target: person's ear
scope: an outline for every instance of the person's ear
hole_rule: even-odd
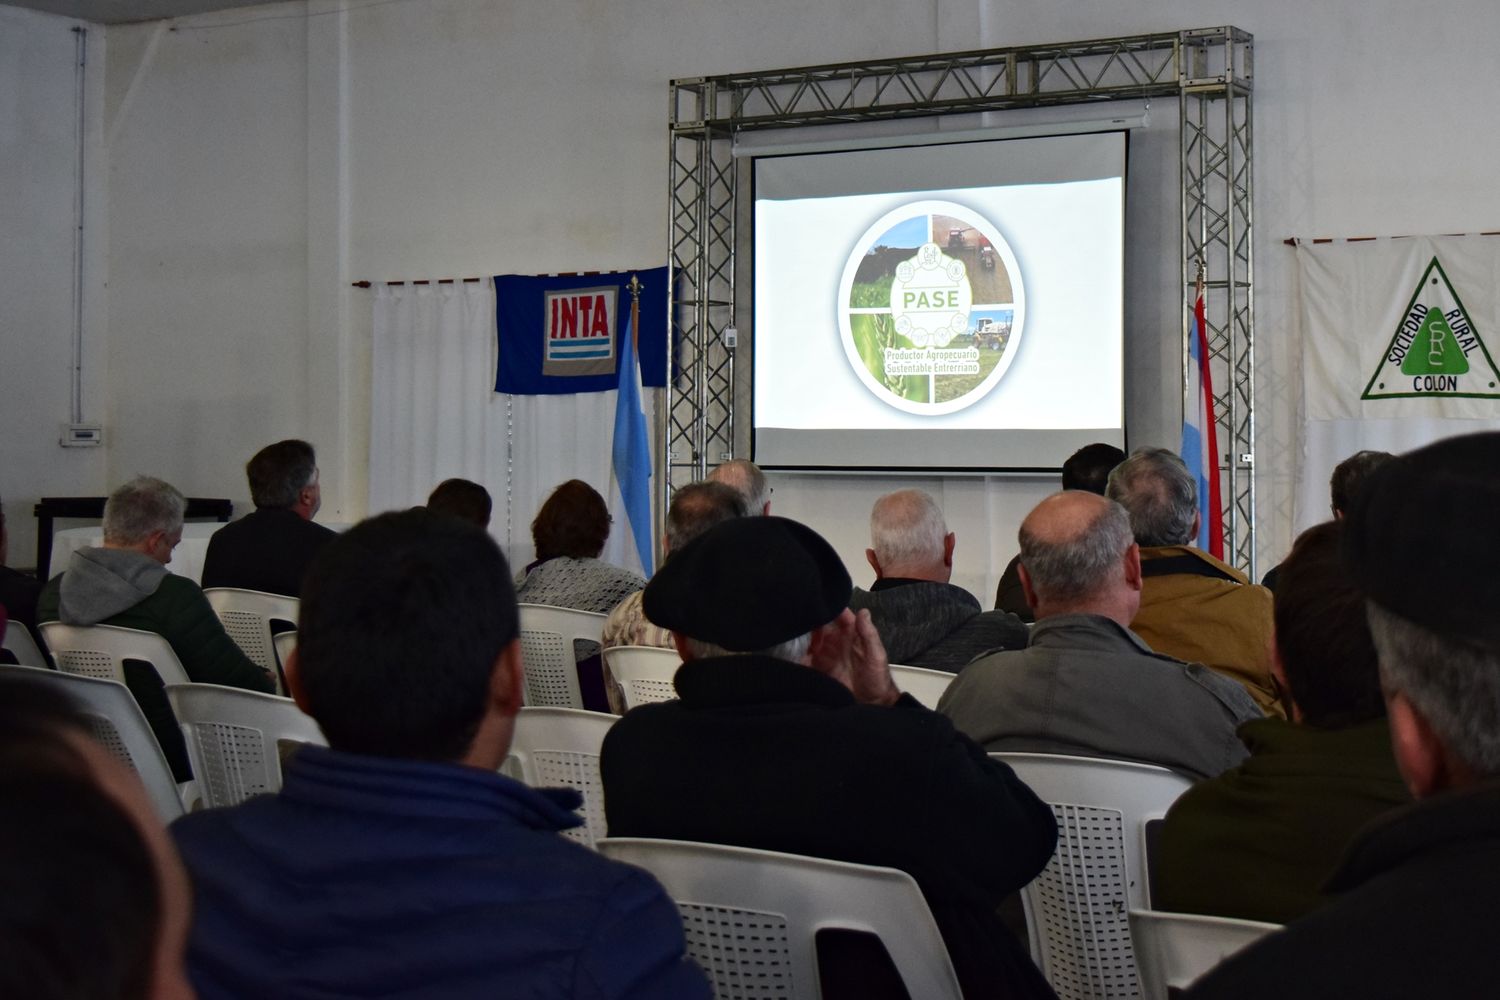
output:
[[[948,532],[945,537],[944,542],[944,549],[943,562],[944,566],[952,568],[953,563],[953,556],[956,545],[956,532]]]
[[[1037,596],[1028,571],[1023,563],[1017,563],[1018,575],[1027,605],[1034,610],[1038,603]]]
[[[1448,752],[1427,719],[1401,691],[1394,691],[1386,693],[1387,713],[1395,761],[1413,798],[1422,799],[1450,785],[1454,777]]]
[[[1195,545],[1200,535],[1201,525],[1201,512],[1195,510],[1193,518],[1190,538]]]
[[[524,670],[520,639],[517,637],[504,647],[495,662],[491,676],[490,698],[493,704],[507,717],[516,715],[524,704]]]
[[[865,553],[868,562],[875,574],[875,578],[878,580],[882,578],[882,573],[879,560],[873,548],[866,548]]]
[[[1281,699],[1287,707],[1290,721],[1299,723],[1303,722],[1304,718],[1302,711],[1292,698],[1289,683],[1287,679],[1284,661],[1273,631],[1271,649],[1271,657],[1270,670]]]
[[[289,654],[282,667],[288,694],[301,712],[311,716],[310,705],[300,674],[300,661],[298,650],[294,648]]]
[[[1132,542],[1125,551],[1122,558],[1125,580],[1130,589],[1136,591],[1142,590],[1143,578],[1139,544]]]

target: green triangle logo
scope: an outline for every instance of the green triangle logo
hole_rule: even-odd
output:
[[[1437,258],[1433,257],[1420,279],[1393,336],[1361,397],[1366,400],[1439,396],[1445,397],[1500,398],[1500,372]]]

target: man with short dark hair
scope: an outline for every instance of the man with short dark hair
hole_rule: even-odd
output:
[[[429,510],[462,518],[484,529],[488,528],[491,519],[493,503],[490,495],[485,487],[473,481],[461,478],[449,478],[440,483],[429,496],[426,506]]]
[[[1062,490],[1080,490],[1103,496],[1110,471],[1126,457],[1118,447],[1104,443],[1094,443],[1082,447],[1066,460],[1062,468]],[[997,586],[995,609],[1013,613],[1026,622],[1035,621],[1035,613],[1027,602],[1019,574],[1020,555],[1016,555],[1006,567]]]
[[[1178,455],[1166,449],[1146,447],[1138,449],[1110,473],[1105,495],[1125,507],[1140,551],[1143,579],[1140,609],[1130,628],[1154,650],[1185,661],[1201,663],[1243,684],[1264,713],[1285,718],[1286,710],[1271,670],[1271,592],[1250,582],[1243,573],[1195,546],[1199,525],[1197,481]]]
[[[1128,628],[1141,598],[1140,558],[1125,511],[1109,499],[1081,491],[1065,491],[1043,500],[1024,520],[1019,533],[1022,581],[1038,617],[1026,649],[987,656],[966,667],[944,693],[938,707],[960,730],[990,751],[1047,752],[1132,760],[1161,765],[1199,779],[1218,774],[1242,760],[1247,752],[1234,733],[1238,724],[1261,715],[1243,687],[1198,664],[1183,663],[1155,652]]]
[[[1411,800],[1393,760],[1374,647],[1361,594],[1339,559],[1340,521],[1323,523],[1301,534],[1285,562],[1275,602],[1275,669],[1288,695],[1292,719],[1265,718],[1243,723],[1238,734],[1251,753],[1243,764],[1186,792],[1169,809],[1153,861],[1153,907],[1285,924],[1325,901],[1320,889],[1358,830],[1380,815]]]
[[[72,625],[104,624],[155,632],[167,640],[190,680],[268,693],[275,691],[272,677],[247,658],[226,632],[198,585],[165,569],[182,534],[185,499],[174,487],[158,478],[139,476],[116,489],[105,503],[102,546],[73,551],[66,571],[47,583],[39,596],[37,612],[39,622],[59,621]],[[126,683],[139,704],[179,782],[192,778],[185,745],[160,679],[149,664],[128,661],[123,665]]]
[[[321,491],[314,449],[307,442],[291,438],[262,448],[245,466],[255,511],[215,532],[210,539],[201,577],[203,588],[224,587],[261,591],[291,597],[300,596],[302,579],[316,553],[337,534],[311,520],[321,507]]]
[[[941,510],[931,496],[919,490],[900,490],[877,499],[870,517],[872,547],[865,554],[877,578],[868,592],[856,587],[849,602],[853,610],[868,609],[892,663],[956,672],[977,657],[993,651],[1025,647],[1028,630],[1016,615],[998,611],[983,612],[974,596],[950,582],[957,536],[948,530]]]
[[[196,884],[196,917],[188,968],[201,997],[355,997],[707,998],[707,984],[684,956],[678,912],[654,880],[557,835],[578,824],[576,791],[530,788],[497,773],[510,747],[523,690],[517,607],[504,557],[490,536],[473,525],[419,508],[369,519],[328,545],[309,571],[299,619],[299,644],[286,672],[297,704],[318,722],[330,747],[302,746],[287,765],[282,791],[234,807],[190,814],[171,828]]]
[[[1333,518],[1338,521],[1344,517],[1354,498],[1362,488],[1365,481],[1373,471],[1393,457],[1389,452],[1373,450],[1362,450],[1340,462],[1334,469],[1330,478],[1330,505]],[[1262,585],[1275,592],[1280,566],[1269,569],[1261,580]]]
[[[1386,998],[1491,996],[1494,991],[1493,950],[1497,929],[1494,901],[1500,894],[1500,619],[1500,533],[1484,515],[1500,504],[1500,432],[1451,438],[1394,458],[1372,474],[1344,519],[1343,558],[1365,595],[1397,766],[1417,802],[1363,829],[1326,885],[1332,901],[1224,962],[1188,991],[1193,998]]]
[[[1051,989],[994,913],[999,901],[1031,880],[1051,858],[1057,835],[1052,813],[1011,771],[895,686],[869,614],[848,611],[852,580],[831,546],[811,529],[782,517],[745,517],[722,523],[672,555],[647,586],[643,606],[652,620],[671,629],[684,663],[674,679],[680,700],[638,706],[617,723],[606,738],[600,762],[610,835],[685,839],[752,847],[897,868],[913,876],[929,902],[967,997],[1052,997]],[[870,971],[880,963],[877,957],[825,977],[822,995],[833,996],[833,979],[851,990],[844,973]]]

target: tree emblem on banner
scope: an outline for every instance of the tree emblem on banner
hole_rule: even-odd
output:
[[[1365,400],[1438,396],[1482,398],[1500,398],[1500,373],[1437,257],[1433,257],[1417,284],[1396,331],[1361,397]]]

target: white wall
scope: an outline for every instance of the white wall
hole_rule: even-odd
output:
[[[194,493],[245,498],[240,466],[252,448],[285,435],[304,434],[320,446],[328,520],[349,520],[364,512],[370,297],[348,281],[638,266],[666,259],[666,82],[673,77],[979,47],[1057,41],[1232,23],[1255,33],[1259,528],[1262,566],[1278,558],[1290,542],[1299,345],[1294,325],[1290,235],[1364,235],[1500,229],[1495,181],[1500,62],[1491,55],[1500,9],[1478,0],[1421,8],[1389,0],[1312,5],[1299,0],[1238,4],[1215,0],[1077,0],[820,1],[653,0],[623,5],[594,0],[435,0],[349,9],[293,3],[108,31],[108,328],[90,331],[93,345],[108,344],[110,397],[107,481],[154,470]],[[1158,102],[1153,127],[1132,144],[1127,396],[1132,444],[1174,444],[1178,417],[1176,251],[1175,104]],[[1014,545],[1014,527],[1050,482],[933,481],[961,538],[958,581],[986,600]],[[806,519],[831,537],[861,582],[868,501],[904,481],[776,477],[775,510]],[[0,235],[0,259],[29,258],[40,245],[54,273],[67,251],[29,222],[24,240]],[[17,478],[3,471],[8,505],[39,492],[58,455],[42,448]],[[68,105],[72,75],[36,68],[22,74],[33,104]],[[65,385],[27,384],[24,409],[5,396],[10,427],[35,410],[66,411]],[[30,355],[52,350],[51,336],[16,325],[6,304],[6,337]],[[67,149],[35,155],[63,172]],[[39,19],[0,8],[10,22]]]
[[[72,415],[75,205],[78,189],[78,97],[74,27],[81,22],[0,5],[0,409],[0,490],[10,537],[10,565],[34,565],[34,502],[41,496],[101,495],[106,484],[105,449],[62,449],[58,442]],[[85,81],[85,268],[83,386],[83,419],[104,420],[101,298],[105,277],[104,193],[98,127],[105,31],[96,27],[89,31]]]

